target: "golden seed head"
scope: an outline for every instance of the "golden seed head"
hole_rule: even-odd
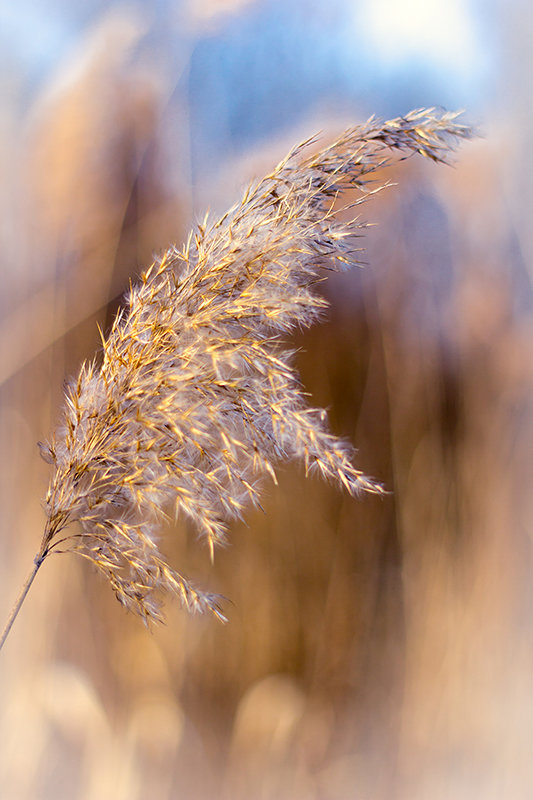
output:
[[[119,313],[103,345],[102,364],[86,363],[67,391],[62,422],[51,444],[40,449],[55,469],[45,503],[48,516],[42,552],[62,549],[79,552],[107,576],[120,602],[146,619],[160,618],[159,597],[163,591],[174,592],[190,611],[210,610],[222,619],[217,596],[198,590],[162,560],[155,539],[157,524],[167,517],[184,513],[206,538],[211,552],[225,539],[228,521],[242,516],[247,505],[259,503],[259,480],[267,474],[276,481],[276,464],[287,459],[301,459],[307,471],[316,470],[354,495],[361,491],[382,493],[384,489],[352,465],[352,447],[328,432],[325,411],[308,407],[283,336],[297,327],[307,327],[319,318],[327,302],[313,290],[324,269],[353,265],[353,240],[365,225],[345,222],[338,216],[337,198],[348,188],[360,190],[355,204],[365,202],[377,189],[369,183],[377,169],[387,165],[393,151],[417,152],[435,161],[445,161],[455,140],[469,137],[469,129],[455,122],[457,115],[419,109],[404,117],[383,123],[373,119],[344,133],[335,143],[307,156],[306,143],[294,149],[270,175],[248,188],[241,201],[214,223],[206,218],[182,250],[171,248],[153,263],[129,293],[127,307]],[[79,528],[64,530],[76,521]]]

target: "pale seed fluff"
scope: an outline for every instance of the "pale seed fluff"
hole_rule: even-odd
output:
[[[216,221],[200,224],[183,249],[171,248],[142,275],[103,342],[103,353],[96,361],[85,364],[67,390],[61,424],[50,442],[40,448],[54,470],[45,502],[47,521],[38,560],[57,550],[76,551],[90,560],[109,580],[120,602],[146,619],[159,619],[161,598],[167,591],[176,594],[190,611],[211,611],[222,618],[218,596],[199,590],[165,561],[157,547],[157,530],[162,521],[185,515],[205,538],[211,551],[225,538],[229,521],[242,518],[247,506],[257,504],[262,477],[276,478],[276,466],[292,458],[354,495],[362,491],[381,493],[384,489],[352,465],[352,447],[328,432],[325,412],[307,406],[285,339],[292,330],[313,324],[327,305],[315,288],[328,269],[356,264],[353,247],[363,223],[343,221],[338,214],[345,189],[358,190],[355,206],[372,196],[374,172],[388,164],[392,154],[418,152],[435,161],[445,161],[456,139],[469,137],[469,129],[456,121],[457,115],[428,109],[383,123],[374,119],[346,131],[336,142],[315,153],[309,142],[299,146],[267,176],[247,189],[241,201]]]

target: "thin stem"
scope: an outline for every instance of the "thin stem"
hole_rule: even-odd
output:
[[[1,650],[17,616],[36,575],[45,557],[40,552],[34,561],[34,566],[32,571],[28,577],[16,602],[2,634],[0,641],[0,650]]]

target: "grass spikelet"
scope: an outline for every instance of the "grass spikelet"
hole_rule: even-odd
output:
[[[364,226],[357,221],[347,224],[338,216],[339,198],[347,189],[360,189],[355,205],[366,201],[376,190],[374,175],[396,155],[418,154],[445,163],[456,140],[470,136],[470,130],[456,121],[457,115],[429,109],[386,122],[374,119],[346,131],[335,143],[310,154],[310,141],[297,147],[270,174],[247,189],[241,201],[215,222],[205,218],[182,249],[170,248],[139,278],[103,343],[102,359],[84,364],[67,390],[62,421],[53,439],[40,449],[54,470],[45,502],[46,524],[35,570],[52,551],[75,551],[90,560],[108,579],[121,603],[147,620],[161,618],[160,599],[165,592],[174,593],[190,611],[210,611],[222,618],[218,597],[196,588],[163,560],[155,540],[160,521],[180,515],[190,518],[212,551],[226,538],[228,522],[242,517],[247,506],[259,503],[260,479],[267,475],[275,480],[278,463],[292,458],[354,495],[364,492],[382,493],[384,489],[353,465],[351,446],[328,432],[325,411],[308,407],[284,339],[293,329],[312,325],[322,315],[327,303],[314,289],[327,270],[356,264],[352,246]]]

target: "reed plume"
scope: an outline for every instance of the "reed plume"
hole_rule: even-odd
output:
[[[44,504],[48,520],[29,584],[45,558],[54,551],[74,551],[89,559],[109,580],[120,602],[146,620],[161,618],[160,598],[167,591],[175,593],[190,611],[211,611],[222,618],[218,596],[199,590],[165,562],[155,542],[159,523],[181,515],[189,518],[212,550],[226,538],[229,520],[242,518],[246,505],[259,505],[260,479],[268,474],[276,482],[276,465],[290,458],[303,462],[306,472],[314,471],[356,495],[362,491],[382,493],[384,488],[354,466],[352,446],[329,433],[325,411],[308,406],[285,338],[293,329],[309,326],[320,317],[328,303],[315,290],[327,270],[357,264],[355,241],[365,226],[358,219],[346,223],[339,215],[338,197],[347,189],[359,190],[352,207],[364,202],[383,185],[375,182],[375,172],[388,165],[395,152],[402,156],[417,152],[437,162],[445,162],[456,140],[470,136],[470,129],[456,121],[457,115],[428,109],[386,122],[374,119],[346,131],[338,140],[316,153],[308,154],[312,139],[295,148],[270,174],[247,189],[241,201],[215,222],[205,218],[182,250],[172,247],[151,265],[132,288],[107,337],[102,336],[103,354],[99,360],[85,363],[67,390],[62,421],[54,437],[40,451],[55,468]]]

